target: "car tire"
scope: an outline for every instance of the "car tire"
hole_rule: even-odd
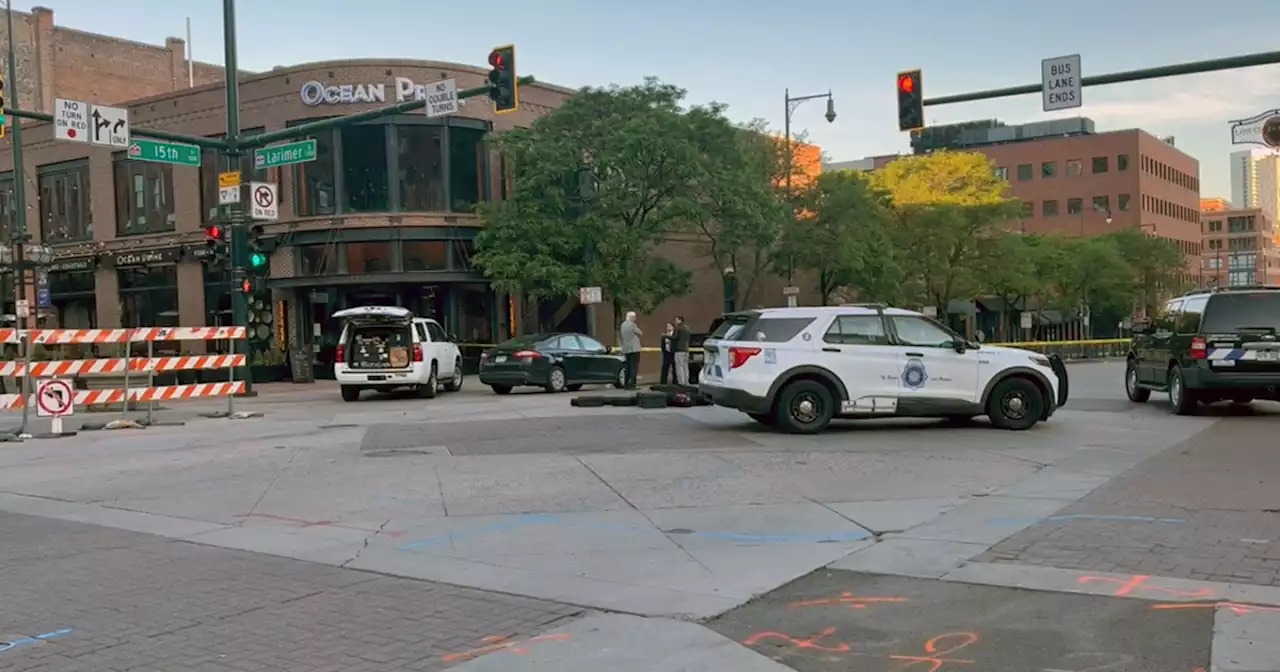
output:
[[[626,370],[624,366],[623,368],[619,368],[619,369],[612,384],[616,389],[626,389]]]
[[[1168,375],[1169,383],[1168,387],[1170,404],[1175,415],[1195,415],[1198,405],[1195,392],[1186,388],[1185,381],[1181,367],[1177,364],[1172,364]]]
[[[786,384],[778,394],[773,412],[776,418],[776,427],[784,432],[794,434],[815,434],[826,428],[835,415],[835,397],[825,385],[812,380],[797,380]]]
[[[567,378],[564,369],[559,366],[553,366],[548,374],[546,389],[549,393],[561,393],[567,391]]]
[[[1046,402],[1044,394],[1036,384],[1027,378],[1017,377],[1009,377],[996,384],[987,400],[986,411],[992,425],[997,428],[1011,430],[1026,430],[1038,423],[1045,410]]]
[[[508,385],[491,385],[491,389],[498,395],[509,395],[512,391],[513,387]]]
[[[760,424],[769,427],[776,427],[778,423],[777,415],[773,411],[765,413],[747,413],[748,417]]]
[[[351,386],[340,386],[342,399],[346,402],[354,402],[359,400],[361,390],[357,387]]]
[[[1129,400],[1135,403],[1144,403],[1148,401],[1151,394],[1151,390],[1139,386],[1138,382],[1136,361],[1130,358],[1127,362],[1125,374],[1125,386],[1126,394]]]
[[[438,373],[437,364],[433,362],[430,368],[429,377],[425,384],[418,386],[418,395],[423,398],[429,399],[433,399],[437,397],[439,388]]]
[[[581,390],[584,384],[573,384],[567,386],[566,389],[570,392],[577,392]]]
[[[464,373],[463,375],[462,361],[459,359],[454,362],[454,372],[450,380],[444,384],[445,391],[450,392],[456,392],[460,391],[463,385]]]

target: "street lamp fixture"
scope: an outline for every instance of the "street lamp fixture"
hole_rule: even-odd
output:
[[[48,265],[53,261],[55,254],[53,249],[47,245],[37,243],[26,246],[24,251],[26,260],[32,265],[37,266],[43,266]]]
[[[827,103],[825,117],[829,123],[833,123],[837,117],[834,105],[834,99],[831,92],[796,97],[792,97],[788,88],[784,93],[785,110],[784,119],[784,140],[786,151],[786,162],[785,185],[789,200],[792,193],[792,175],[794,171],[794,149],[792,145],[791,121],[794,111],[804,102],[817,99],[826,99]],[[792,285],[794,273],[794,258],[790,257],[788,261],[787,279],[788,287]],[[788,294],[788,307],[794,307],[798,304],[795,294]],[[794,205],[790,214],[794,220],[795,214]]]

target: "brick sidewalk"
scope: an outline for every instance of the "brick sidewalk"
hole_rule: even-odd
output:
[[[0,642],[18,642],[9,648],[0,644],[0,672],[170,671],[247,672],[282,670],[317,672],[425,671],[447,667],[443,657],[484,646],[484,637],[536,635],[582,612],[575,607],[416,580],[395,578],[272,556],[204,546],[109,528],[0,512]]]
[[[1131,470],[1041,523],[1019,532],[978,557],[977,561],[1018,563],[1091,571],[1114,572],[1280,586],[1280,451],[1276,438],[1280,418],[1254,415],[1225,418],[1190,440]]]

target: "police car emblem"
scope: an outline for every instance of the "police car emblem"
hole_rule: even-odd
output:
[[[917,390],[923,388],[928,380],[928,376],[923,362],[917,358],[909,358],[901,374],[901,379],[904,386],[912,390]]]

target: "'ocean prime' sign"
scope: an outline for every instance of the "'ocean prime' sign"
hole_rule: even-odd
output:
[[[387,85],[378,83],[329,85],[319,81],[308,81],[300,88],[300,97],[303,104],[312,107],[327,105],[359,104],[366,103],[387,103]],[[415,82],[408,77],[395,77],[392,86],[396,103],[427,99],[426,86]]]

